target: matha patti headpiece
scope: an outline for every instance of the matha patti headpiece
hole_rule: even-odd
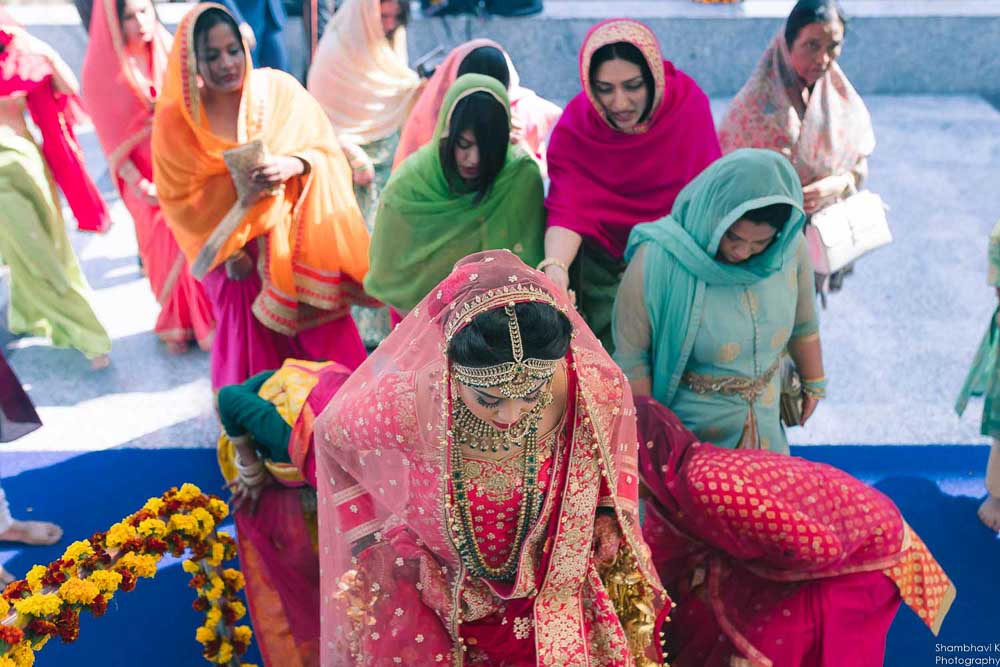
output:
[[[555,373],[559,360],[524,359],[523,343],[514,305],[509,304],[504,306],[504,311],[508,317],[508,323],[513,357],[514,361],[487,367],[472,367],[456,364],[452,364],[452,372],[456,379],[464,385],[481,388],[498,387],[505,398],[512,399],[522,399],[533,391],[538,381],[550,379]]]

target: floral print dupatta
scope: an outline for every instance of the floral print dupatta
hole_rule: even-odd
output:
[[[490,251],[467,256],[408,316],[353,375],[316,421],[324,665],[461,664],[473,662],[481,639],[532,637],[535,665],[658,665],[659,654],[648,633],[670,606],[654,572],[638,525],[635,414],[627,382],[581,319],[544,275],[529,268],[508,251]],[[450,373],[446,355],[448,339],[481,312],[528,300],[558,306],[571,320],[575,333],[567,359],[569,374],[566,445],[556,458],[539,521],[528,530],[511,583],[497,583],[470,575],[452,538],[450,449]],[[595,566],[591,545],[598,505],[611,507],[624,536],[618,558],[635,564],[631,572],[645,599],[623,612],[623,619],[640,606],[650,614],[644,643],[623,629]],[[495,620],[486,633],[469,634],[466,624]],[[518,623],[503,623],[515,609]]]

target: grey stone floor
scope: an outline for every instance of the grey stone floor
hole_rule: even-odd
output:
[[[884,444],[979,443],[977,402],[961,420],[954,416],[950,407],[997,298],[985,284],[985,250],[988,233],[1000,213],[1000,113],[977,97],[867,97],[874,115],[878,145],[872,160],[870,186],[888,201],[896,242],[860,262],[844,291],[832,297],[829,309],[823,313],[822,332],[831,393],[807,428],[792,431],[792,442],[814,444]],[[156,303],[138,269],[132,224],[120,202],[114,201],[115,228],[105,237],[72,233],[74,245],[94,290],[94,306],[115,340],[110,369],[92,373],[82,356],[71,350],[57,350],[38,339],[7,339],[7,356],[35,402],[46,425],[36,433],[4,447],[4,452],[36,452],[36,466],[50,459],[43,452],[89,451],[120,447],[212,447],[217,433],[208,377],[208,356],[196,351],[180,357],[169,356],[151,331],[156,315]],[[83,134],[89,167],[110,188],[93,134]],[[723,111],[726,100],[715,100],[715,113]]]

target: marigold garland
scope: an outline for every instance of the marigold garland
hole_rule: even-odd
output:
[[[232,667],[257,667],[239,661],[248,649],[252,634],[250,627],[235,625],[247,612],[238,595],[245,582],[241,572],[221,565],[237,555],[233,538],[216,527],[229,514],[227,503],[205,494],[194,484],[184,484],[180,489],[172,488],[158,498],[150,498],[141,510],[88,539],[71,543],[61,558],[46,566],[35,565],[23,579],[10,583],[0,597],[0,667],[32,667],[35,653],[54,635],[67,643],[77,640],[81,611],[101,617],[115,593],[133,591],[139,578],[154,578],[158,563],[166,552],[180,558],[188,550],[191,556],[181,564],[184,570],[193,575],[189,585],[199,594],[192,607],[207,614],[205,623],[197,629],[195,638],[203,647],[203,655],[210,663]]]

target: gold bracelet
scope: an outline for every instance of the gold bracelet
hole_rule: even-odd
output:
[[[536,270],[543,271],[550,266],[557,266],[568,274],[568,268],[565,262],[557,258],[551,257],[543,259],[536,267]]]

